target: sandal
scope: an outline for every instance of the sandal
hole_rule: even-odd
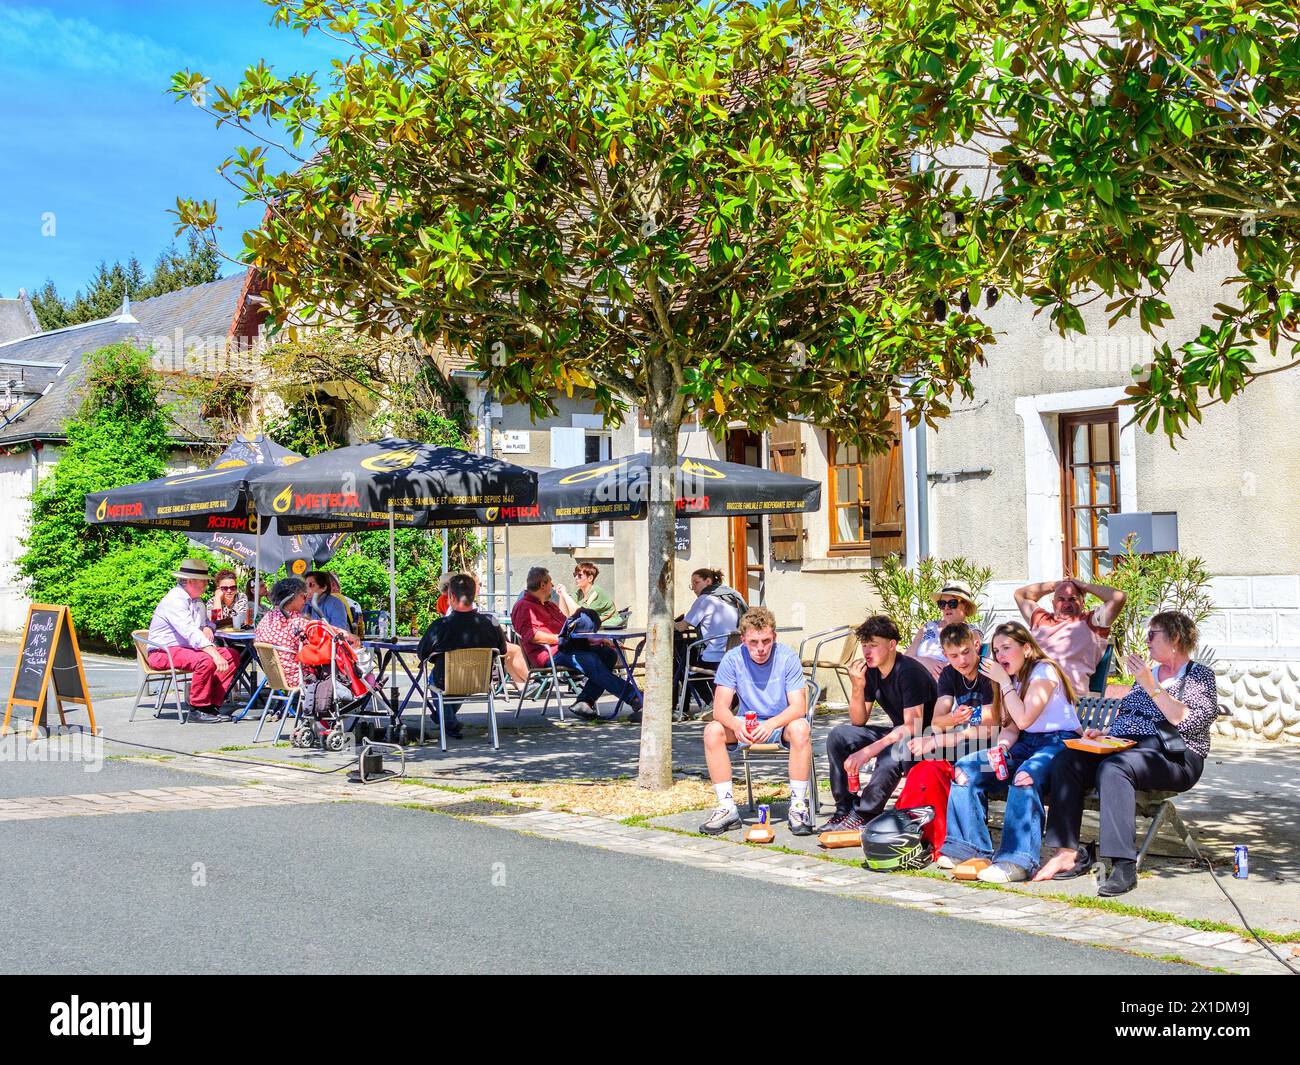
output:
[[[1075,879],[1088,873],[1097,861],[1096,849],[1097,843],[1089,843],[1078,846],[1075,865],[1069,869],[1055,874],[1051,879],[1055,881]]]

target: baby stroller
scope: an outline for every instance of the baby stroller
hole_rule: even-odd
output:
[[[319,748],[336,752],[345,749],[349,732],[358,741],[366,734],[382,730],[390,737],[400,729],[400,721],[394,722],[386,706],[360,671],[355,651],[343,637],[323,622],[313,621],[306,626],[298,656],[301,672],[302,694],[299,715],[291,737],[292,746],[299,748]]]

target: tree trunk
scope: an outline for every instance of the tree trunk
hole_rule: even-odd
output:
[[[649,367],[650,388],[647,410],[651,431],[651,475],[648,523],[648,601],[645,698],[640,743],[638,785],[651,790],[665,790],[672,785],[672,727],[674,543],[677,451],[683,406],[665,359],[651,359]]]

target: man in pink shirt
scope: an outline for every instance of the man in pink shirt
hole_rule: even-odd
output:
[[[1054,582],[1041,582],[1024,586],[1014,593],[1014,598],[1035,639],[1046,654],[1060,665],[1078,696],[1088,691],[1089,682],[1104,653],[1111,626],[1125,603],[1126,595],[1120,590],[1102,585],[1093,585],[1069,578]],[[1090,615],[1084,612],[1085,596],[1091,594],[1103,601]],[[1037,604],[1050,591],[1053,595],[1053,609],[1050,613]]]

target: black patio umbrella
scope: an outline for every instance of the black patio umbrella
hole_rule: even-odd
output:
[[[489,525],[581,523],[605,520],[635,520],[647,517],[650,492],[651,456],[643,451],[623,458],[539,472],[536,502],[530,506],[482,508],[479,512],[479,523]],[[683,519],[813,511],[819,509],[821,485],[817,481],[751,466],[712,459],[679,457],[674,472],[676,514]]]
[[[478,526],[477,508],[516,507],[535,503],[538,474],[526,468],[461,450],[402,439],[388,439],[332,450],[287,467],[268,470],[249,481],[250,498],[258,514],[278,519],[279,531],[383,528],[389,529],[390,618],[396,618],[393,532],[397,527],[416,528],[453,525]]]
[[[324,533],[314,530],[283,536],[271,535],[248,505],[248,483],[256,474],[301,462],[303,457],[260,434],[252,437],[238,436],[206,470],[177,474],[87,495],[85,517],[89,524],[113,524],[180,531],[199,546],[226,555],[261,572],[273,572],[285,565],[300,570],[329,561],[344,538],[338,532]]]

